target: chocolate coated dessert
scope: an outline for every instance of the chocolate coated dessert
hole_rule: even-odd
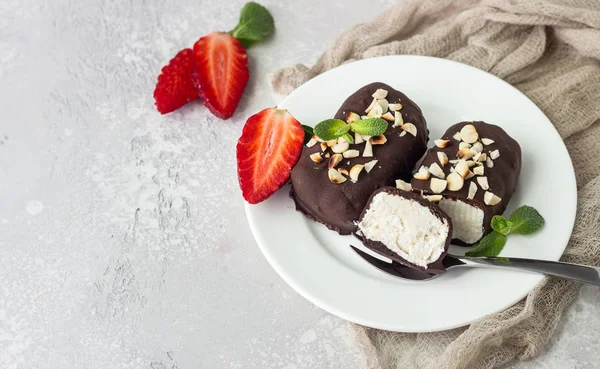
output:
[[[356,223],[371,194],[381,187],[394,185],[396,179],[410,180],[413,167],[426,151],[428,138],[428,132],[426,122],[419,107],[404,94],[383,83],[377,82],[363,87],[350,96],[339,109],[334,118],[346,121],[367,115],[368,108],[373,108],[374,100],[373,95],[379,96],[383,90],[387,92],[384,101],[379,99],[381,110],[369,112],[371,117],[379,115],[388,120],[392,117],[384,137],[379,137],[372,143],[364,141],[365,137],[352,133],[356,141],[342,153],[343,159],[331,168],[334,147],[327,147],[326,143],[313,141],[311,147],[305,147],[300,159],[291,174],[292,187],[290,194],[296,205],[296,209],[311,218],[342,234],[350,234],[356,230]],[[356,179],[351,176],[351,171],[356,165],[360,173]],[[393,119],[397,112],[401,117]],[[372,147],[372,156],[368,154]],[[360,170],[361,165],[365,166]]]
[[[358,225],[360,235],[364,245],[375,252],[412,268],[431,271],[436,270],[444,270],[442,262],[450,243],[452,232],[452,223],[449,217],[433,203],[412,192],[405,191],[390,187],[384,187],[373,193],[361,215]]]
[[[521,149],[518,143],[498,126],[479,121],[477,122],[462,122],[451,126],[433,148],[428,151],[419,170],[411,182],[413,190],[422,191],[426,195],[439,194],[444,198],[439,201],[439,207],[451,217],[454,229],[453,242],[462,245],[470,245],[479,241],[483,236],[491,231],[491,218],[504,212],[515,190],[521,167]]]

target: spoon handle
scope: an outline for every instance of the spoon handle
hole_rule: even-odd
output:
[[[584,265],[553,261],[507,257],[477,257],[461,256],[451,255],[468,265],[477,264],[537,272],[552,276],[578,281],[591,284],[600,285],[600,268]]]

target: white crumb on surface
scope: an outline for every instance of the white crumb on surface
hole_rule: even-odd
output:
[[[317,336],[314,330],[310,329],[303,334],[300,339],[300,342],[306,344],[315,341],[317,338]]]
[[[26,206],[26,210],[29,214],[33,215],[37,215],[41,213],[43,211],[44,207],[43,203],[40,201],[36,200],[32,200],[27,202]]]

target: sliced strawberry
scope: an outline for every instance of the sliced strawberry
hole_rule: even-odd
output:
[[[192,79],[193,63],[193,51],[187,48],[180,51],[166,66],[162,68],[154,93],[155,103],[158,110],[162,115],[173,111],[183,106],[188,102],[198,98],[198,94]]]
[[[245,200],[252,204],[258,203],[268,198],[284,185],[290,176],[291,170],[298,161],[303,148],[304,132],[300,123],[287,111],[274,108],[268,108],[248,118],[237,144],[237,156],[239,184]]]
[[[240,100],[249,78],[249,73],[247,65],[247,52],[236,39],[227,33],[219,32],[214,32],[199,39],[194,46],[194,81],[198,91],[204,103],[214,115],[225,120],[233,115]]]

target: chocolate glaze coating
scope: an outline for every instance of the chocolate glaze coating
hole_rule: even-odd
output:
[[[322,150],[318,144],[310,148],[305,147],[300,159],[291,174],[292,187],[290,194],[296,205],[296,209],[311,219],[320,222],[341,234],[350,234],[356,230],[356,221],[372,193],[382,186],[394,186],[396,179],[410,180],[413,167],[427,150],[428,132],[426,122],[419,107],[404,94],[383,83],[378,82],[364,86],[349,97],[340,107],[334,118],[345,120],[350,111],[362,115],[373,99],[372,94],[380,88],[388,91],[387,99],[389,103],[400,103],[404,106],[401,111],[404,121],[412,123],[417,127],[417,137],[407,133],[403,137],[399,136],[402,131],[400,127],[392,128],[391,122],[385,134],[387,141],[384,145],[373,145],[373,157],[369,158],[360,157],[344,160],[337,167],[349,170],[354,164],[364,164],[377,158],[378,164],[368,173],[362,171],[357,182],[353,183],[349,180],[341,184],[333,184],[328,178],[327,159],[320,163],[313,162],[309,156]],[[350,145],[350,149],[356,149],[362,154],[366,143]],[[327,152],[331,152],[328,147]]]
[[[435,204],[415,193],[401,190],[394,187],[383,187],[372,194],[369,199],[367,204],[361,214],[359,220],[362,220],[370,205],[374,197],[378,194],[382,192],[412,200],[429,209],[431,213],[448,225],[449,230],[444,249],[439,258],[432,263],[428,264],[427,268],[422,267],[409,262],[391,250],[382,243],[378,241],[374,241],[367,238],[359,233],[358,235],[361,239],[365,247],[366,247],[377,253],[402,264],[408,267],[428,271],[426,272],[433,273],[446,270],[442,262],[446,254],[450,244],[452,232],[452,222],[448,215],[444,212]]]
[[[484,235],[491,231],[491,220],[493,216],[503,214],[515,190],[521,167],[521,149],[518,143],[512,138],[500,127],[480,121],[474,122],[460,122],[450,127],[443,135],[442,139],[450,140],[450,144],[445,148],[434,147],[428,150],[422,164],[428,166],[436,162],[441,167],[436,153],[440,151],[445,152],[450,160],[456,159],[456,154],[459,149],[459,142],[453,138],[454,134],[462,129],[465,125],[470,124],[474,125],[479,135],[479,139],[487,138],[495,141],[492,145],[484,145],[483,152],[489,155],[490,151],[499,150],[500,156],[493,163],[493,168],[489,168],[484,164],[484,176],[488,178],[489,190],[502,199],[499,204],[492,206],[484,204],[484,192],[476,181],[477,176],[465,181],[461,191],[451,191],[447,189],[440,194],[447,198],[459,199],[483,210],[484,216]],[[412,178],[411,185],[415,191],[423,190],[424,194],[432,194],[430,187],[430,179],[425,181]],[[469,186],[473,180],[479,187],[473,200],[467,200]],[[453,165],[449,163],[442,168],[446,176],[450,173],[450,169]],[[460,245],[468,245],[460,240],[454,239],[453,243]]]

